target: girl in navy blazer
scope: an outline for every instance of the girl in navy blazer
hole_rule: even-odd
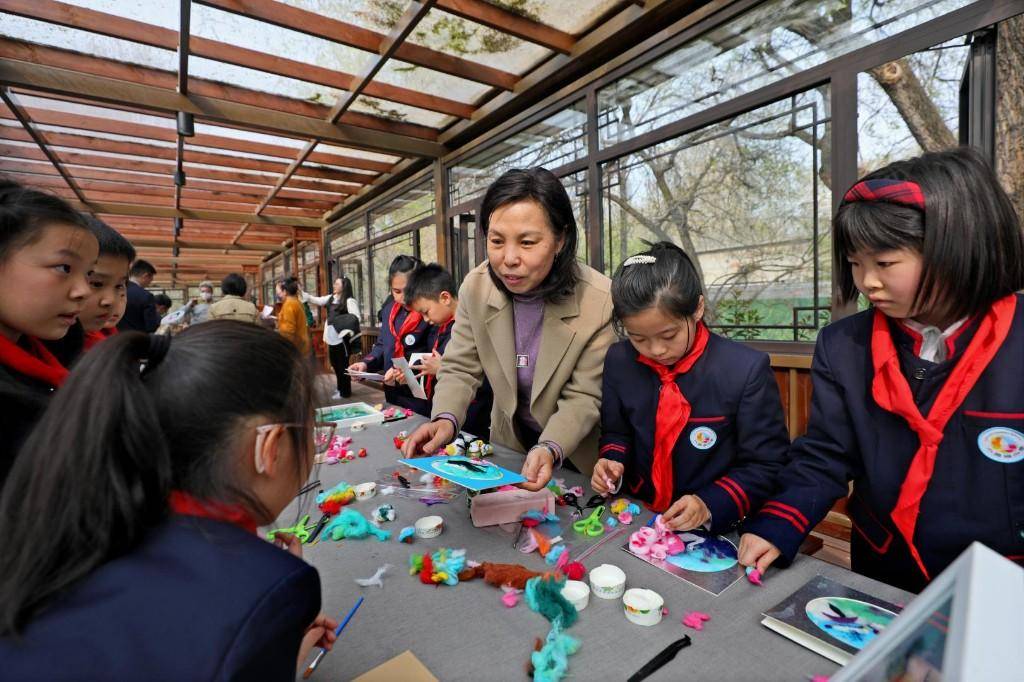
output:
[[[807,433],[793,444],[791,461],[780,476],[780,490],[745,527],[739,560],[762,570],[778,557],[791,561],[803,539],[854,482],[847,510],[852,522],[851,559],[853,570],[908,590],[919,591],[976,539],[1017,562],[1024,561],[1024,328],[1024,305],[1016,292],[1024,288],[1024,237],[1011,203],[988,164],[970,149],[959,149],[894,163],[863,178],[848,191],[834,221],[833,239],[841,304],[852,303],[862,293],[874,307],[829,325],[818,337],[812,368],[813,402]]]
[[[698,274],[688,256],[673,244],[662,242],[624,262],[612,281],[613,319],[628,339],[611,346],[605,359],[602,394],[600,455],[591,482],[598,493],[616,492],[623,483],[627,493],[644,501],[672,527],[681,531],[708,525],[713,532],[725,532],[752,511],[773,489],[775,475],[784,463],[789,442],[784,424],[780,395],[766,354],[711,333],[703,321],[704,300]]]
[[[290,553],[257,537],[256,526],[272,522],[294,497],[312,469],[313,385],[308,363],[284,337],[246,322],[215,321],[190,328],[176,337],[122,333],[97,346],[81,360],[29,438],[0,497],[0,530],[5,544],[0,556],[0,675],[3,679],[90,680],[293,680],[297,664],[315,644],[331,646],[335,623],[321,615],[318,572],[299,558],[298,542],[290,539]]]
[[[362,372],[371,371],[382,372],[385,376],[384,387],[385,399],[388,403],[415,410],[415,400],[408,387],[396,384],[392,361],[394,357],[404,357],[408,359],[413,353],[428,352],[429,323],[418,313],[409,309],[404,298],[404,291],[408,278],[415,269],[422,265],[421,261],[413,256],[399,255],[389,264],[388,283],[391,295],[379,312],[379,335],[372,349],[358,362],[351,365],[348,369]]]

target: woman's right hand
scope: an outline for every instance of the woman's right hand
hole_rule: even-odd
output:
[[[601,458],[597,462],[594,468],[591,483],[592,488],[598,493],[602,495],[606,495],[613,492],[622,476],[624,471],[624,465],[606,458]]]
[[[771,543],[757,535],[750,533],[746,533],[741,536],[738,552],[738,560],[741,565],[754,567],[763,575],[767,569],[781,554],[780,550]]]
[[[363,362],[357,362],[350,365],[347,369],[351,371],[358,372],[367,372],[367,363]]]
[[[453,424],[447,419],[443,418],[422,425],[415,430],[405,441],[402,448],[402,452],[405,457],[413,457],[432,454],[452,441],[455,436],[455,430]]]

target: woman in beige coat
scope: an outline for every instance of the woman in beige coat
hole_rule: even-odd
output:
[[[491,441],[527,454],[523,469],[527,489],[538,490],[549,482],[554,468],[566,458],[588,477],[597,458],[597,432],[601,394],[601,375],[606,351],[615,338],[611,328],[610,280],[599,272],[576,262],[577,228],[568,196],[557,177],[543,168],[507,171],[489,188],[481,204],[479,223],[487,244],[488,261],[469,272],[461,286],[452,337],[445,351],[433,398],[432,421],[419,427],[404,444],[405,456],[431,453],[453,440],[478,387],[486,376],[495,394],[491,417]]]

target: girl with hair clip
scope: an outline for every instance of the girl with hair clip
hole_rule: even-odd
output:
[[[98,242],[79,213],[58,197],[0,179],[0,291],[6,292],[0,298],[0,457],[0,487],[4,482],[20,446],[42,414],[56,389],[62,386],[68,371],[57,355],[64,355],[61,348],[48,348],[46,342],[62,341],[70,333],[75,335],[69,347],[80,348],[82,341],[82,327],[76,323],[92,291],[88,278],[98,257]],[[74,352],[69,352],[64,359],[70,363]]]
[[[288,552],[259,538],[256,527],[271,523],[293,499],[311,472],[315,456],[313,381],[306,359],[282,336],[248,323],[214,320],[173,337],[127,332],[111,338],[84,355],[28,440],[0,498],[0,529],[5,541],[0,558],[0,668],[5,679],[244,679],[293,680],[297,665],[315,645],[331,647],[335,623],[320,614],[320,577],[302,558],[297,539],[286,538]]]
[[[398,370],[393,368],[392,361],[395,357],[409,358],[413,353],[428,352],[429,323],[418,313],[409,308],[404,297],[404,291],[409,277],[422,263],[417,257],[406,255],[399,255],[392,260],[388,273],[388,284],[391,294],[385,301],[378,315],[380,324],[378,338],[371,350],[361,360],[349,366],[349,370],[360,372],[384,372],[384,399],[391,404],[410,409],[416,409],[416,403],[408,386],[397,384]]]
[[[896,162],[864,177],[847,192],[834,220],[833,234],[839,305],[853,303],[860,292],[873,307],[827,326],[818,337],[812,368],[813,402],[807,433],[793,444],[790,462],[780,475],[778,492],[745,527],[739,560],[762,571],[778,557],[790,562],[805,536],[854,483],[847,510],[853,524],[851,559],[853,570],[907,590],[920,591],[975,539],[1018,562],[1024,561],[1024,315],[1018,291],[1024,287],[1024,239],[1017,216],[991,168],[975,151],[965,148]]]
[[[646,502],[672,529],[685,530],[706,526],[716,533],[728,531],[772,492],[775,474],[784,464],[789,443],[778,389],[766,354],[711,333],[703,320],[705,303],[700,279],[690,258],[676,246],[664,241],[625,261],[612,280],[613,319],[626,339],[611,346],[605,360],[602,390],[600,455],[590,483],[599,494],[616,493],[624,483],[629,494]]]

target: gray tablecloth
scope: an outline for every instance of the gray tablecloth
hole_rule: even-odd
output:
[[[408,574],[409,555],[443,547],[466,548],[468,559],[522,564],[533,570],[546,570],[538,554],[525,555],[512,548],[512,535],[498,528],[480,529],[472,527],[464,496],[449,504],[427,506],[415,500],[380,495],[354,504],[368,518],[375,507],[387,501],[395,505],[399,519],[384,526],[395,533],[390,541],[364,540],[323,541],[305,548],[305,558],[321,572],[324,611],[340,619],[362,594],[366,600],[312,679],[349,680],[410,648],[440,680],[522,680],[534,640],[547,634],[550,624],[522,602],[510,610],[499,601],[503,592],[480,581],[437,587],[424,585]],[[625,570],[628,586],[654,589],[664,597],[670,614],[654,627],[635,626],[624,618],[621,601],[593,598],[569,633],[582,641],[581,650],[570,659],[570,680],[624,680],[670,643],[688,633],[693,643],[649,680],[806,680],[810,675],[833,673],[838,666],[760,625],[761,614],[819,573],[897,604],[910,600],[908,593],[803,555],[788,569],[770,570],[762,588],[740,580],[716,598],[621,551],[628,534],[602,546],[584,562],[588,569],[607,562]],[[355,448],[366,447],[368,458],[320,467],[318,476],[325,488],[343,480],[353,485],[375,479],[377,468],[393,465],[399,455],[391,440],[402,430],[410,431],[424,420],[416,417],[351,433]],[[438,538],[403,544],[396,541],[399,529],[430,513],[445,519],[445,531]],[[568,509],[561,507],[562,531],[575,555],[589,542],[572,531]],[[369,577],[384,563],[394,564],[382,588],[357,586],[353,578]],[[688,611],[704,611],[712,617],[700,633],[680,625],[681,618]],[[521,468],[522,456],[498,447],[494,461],[516,471]],[[294,508],[283,512],[280,525],[292,525],[296,518]],[[578,473],[556,472],[571,484],[583,483]],[[313,519],[320,518],[315,506],[310,511]],[[644,511],[640,523],[650,518]]]

